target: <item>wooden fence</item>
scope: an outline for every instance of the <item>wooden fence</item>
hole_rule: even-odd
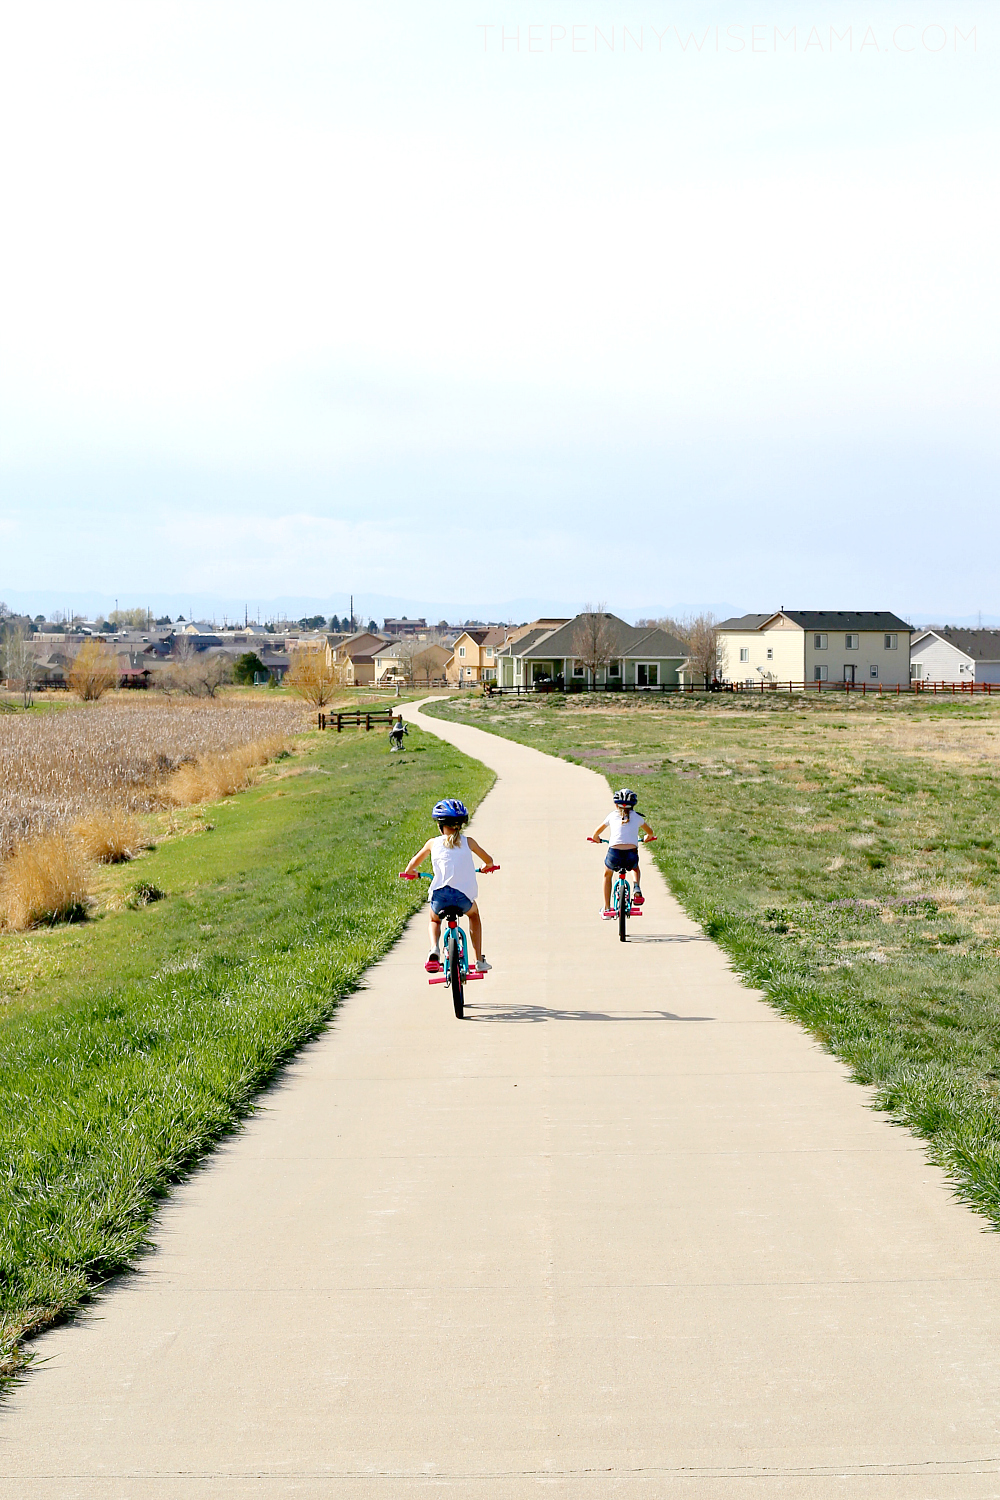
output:
[[[391,710],[385,710],[363,711],[359,710],[343,711],[328,714],[323,712],[318,712],[318,728],[322,730],[335,728],[339,734],[345,726],[352,727],[359,727],[363,724],[367,732],[374,726],[391,724],[394,716]]]
[[[708,687],[702,684],[664,684],[646,687],[627,684],[616,686],[575,684],[559,690],[549,681],[527,686],[486,686],[487,695],[525,695],[561,691],[569,695],[576,693],[623,693],[671,695],[716,693],[760,696],[777,693],[839,693],[882,697],[924,693],[956,696],[980,694],[992,696],[992,686],[997,686],[1000,697],[1000,684],[913,680],[906,684],[887,684],[866,680],[856,683],[833,681],[767,681],[762,680],[736,683],[723,682]]]

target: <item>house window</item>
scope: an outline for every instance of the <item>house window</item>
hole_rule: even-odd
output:
[[[492,648],[485,648],[485,655],[487,659],[492,659],[494,653]]]
[[[912,662],[910,668],[910,674],[911,680],[922,680],[923,676],[923,664],[918,662]]]
[[[879,675],[879,672],[877,664],[871,664],[869,669],[870,673],[870,678],[877,679]]]
[[[859,635],[855,633],[847,633],[845,636],[845,649],[855,651],[859,649]]]
[[[658,663],[638,663],[636,668],[637,676],[637,686],[642,687],[658,686]]]
[[[460,658],[465,658],[466,654],[466,648],[463,646],[459,648],[459,654],[458,652]]]
[[[898,635],[895,633],[886,633],[884,636],[884,649],[889,650],[893,650],[897,649],[898,643]]]
[[[616,660],[609,662],[608,669],[608,676],[617,678],[621,676],[621,662]]]
[[[773,660],[773,648],[767,648],[766,653],[766,659],[769,661]]]
[[[819,650],[826,650],[828,646],[828,635],[825,633],[814,633],[814,649]],[[817,680],[826,680],[824,679],[814,679]]]
[[[814,681],[828,681],[828,667],[825,665],[814,665]]]
[[[740,647],[740,662],[749,662],[749,647]]]
[[[573,669],[573,676],[582,678],[585,674],[585,667],[581,664],[575,662]]]

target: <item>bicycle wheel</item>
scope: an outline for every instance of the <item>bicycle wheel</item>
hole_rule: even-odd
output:
[[[461,960],[461,946],[456,935],[453,932],[449,938],[448,948],[449,958],[449,973],[455,1016],[460,1019],[464,1018],[464,991]]]
[[[616,902],[618,913],[619,938],[621,942],[626,942],[626,923],[629,906],[629,897],[627,881],[627,877],[621,875],[618,880],[616,892]]]

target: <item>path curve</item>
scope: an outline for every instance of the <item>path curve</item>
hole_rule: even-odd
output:
[[[44,1359],[0,1416],[0,1496],[52,1500],[394,1499],[431,1492],[487,1500],[554,1494],[585,1500],[625,1497],[979,1500],[1000,1496],[1000,1240],[954,1201],[915,1140],[870,1111],[840,1065],[743,987],[648,865],[645,914],[627,945],[598,917],[600,853],[583,840],[607,806],[607,784],[592,772],[467,727],[426,718],[413,708],[407,715],[497,770],[498,781],[473,826],[503,870],[480,887],[491,975],[471,990],[469,1020],[456,1022],[441,988],[424,983],[425,924],[418,919],[247,1127],[171,1198],[159,1221],[156,1252],[86,1318],[39,1341]]]

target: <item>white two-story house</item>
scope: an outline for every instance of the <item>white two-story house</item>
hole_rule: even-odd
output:
[[[719,672],[722,681],[733,683],[828,683],[893,687],[909,685],[911,625],[888,611],[803,611],[783,609],[769,615],[749,615],[724,621],[717,629]]]

